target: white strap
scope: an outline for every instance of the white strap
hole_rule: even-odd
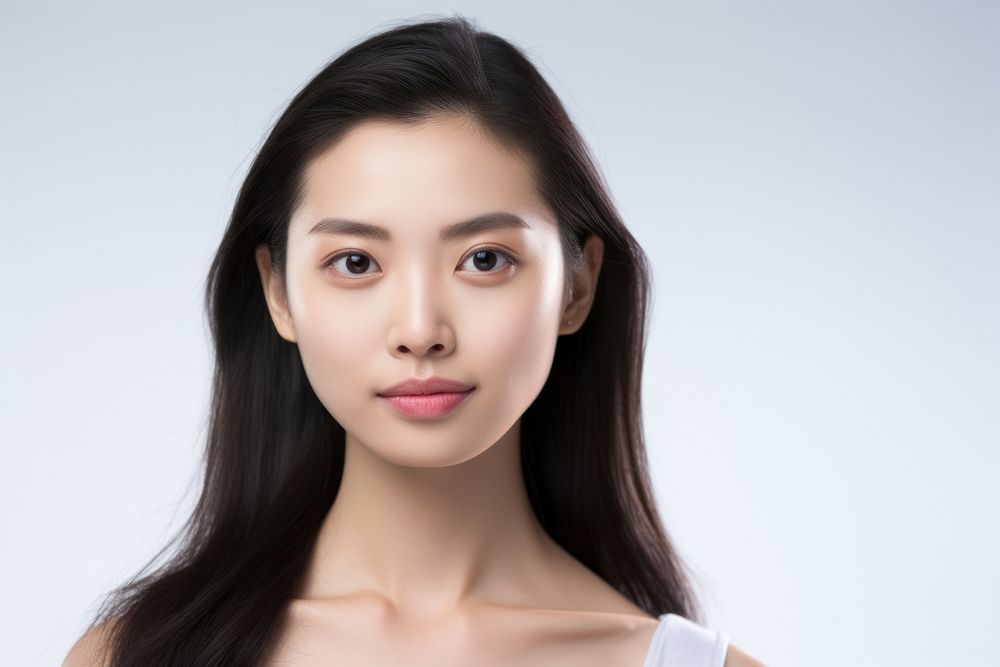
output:
[[[660,623],[654,633],[643,667],[723,667],[730,639],[726,633],[709,629],[681,616],[669,613],[660,616]]]

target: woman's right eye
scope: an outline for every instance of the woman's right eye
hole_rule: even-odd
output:
[[[366,269],[372,266],[376,266],[369,256],[363,253],[356,251],[348,251],[350,252],[341,253],[331,258],[324,263],[324,268],[334,266],[343,260],[344,270],[336,269],[337,272],[347,275],[365,275]]]

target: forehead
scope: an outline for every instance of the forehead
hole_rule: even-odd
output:
[[[383,121],[368,121],[357,125],[306,167],[303,200],[298,217],[306,221],[334,215],[350,218],[392,220],[449,220],[489,210],[534,209],[542,208],[530,162],[523,153],[500,145],[469,121],[456,117],[444,117],[413,125]]]

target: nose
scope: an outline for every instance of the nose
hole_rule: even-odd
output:
[[[391,316],[392,323],[387,342],[390,354],[394,356],[438,357],[450,354],[455,346],[454,331],[448,321],[442,290],[425,274],[421,277],[415,269],[399,290],[401,295]]]

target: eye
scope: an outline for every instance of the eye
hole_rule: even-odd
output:
[[[479,248],[467,257],[472,260],[474,266],[480,269],[486,269],[483,271],[472,271],[478,273],[495,273],[509,265],[510,266],[516,265],[515,261],[511,256],[504,252],[494,248]],[[498,269],[494,270],[497,263],[496,257],[501,257],[508,263],[503,265]]]
[[[349,251],[335,256],[326,261],[323,265],[324,269],[330,267],[344,259],[346,267],[346,271],[336,271],[348,275],[365,275],[365,270],[374,263],[368,255],[359,251]]]

